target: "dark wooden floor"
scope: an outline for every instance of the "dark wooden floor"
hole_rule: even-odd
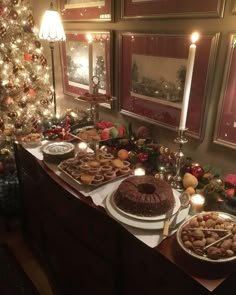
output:
[[[23,238],[19,222],[15,221],[10,223],[10,230],[6,228],[4,220],[0,218],[0,243],[5,243],[9,246],[16,257],[18,261],[24,270],[40,293],[42,295],[53,295],[53,293],[45,273],[37,260],[33,255]]]

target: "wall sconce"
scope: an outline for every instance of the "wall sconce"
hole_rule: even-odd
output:
[[[60,15],[57,11],[53,9],[53,3],[51,2],[49,10],[46,10],[43,16],[39,32],[39,37],[40,39],[49,41],[49,46],[51,50],[52,75],[53,89],[54,114],[56,116],[57,109],[56,100],[55,78],[54,61],[54,43],[57,41],[63,41],[67,40],[65,34]]]

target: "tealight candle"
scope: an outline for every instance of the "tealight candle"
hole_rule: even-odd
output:
[[[199,194],[193,194],[191,197],[190,202],[191,206],[190,208],[190,212],[194,214],[199,213],[204,210],[205,199],[203,195]]]
[[[146,174],[144,169],[142,168],[138,168],[134,169],[134,175],[137,176],[142,176]]]
[[[88,147],[87,143],[83,142],[81,142],[78,144],[78,148],[80,152],[86,152],[87,151],[87,147]]]

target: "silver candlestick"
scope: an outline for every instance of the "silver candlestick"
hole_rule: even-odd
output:
[[[184,156],[183,149],[183,145],[189,141],[185,138],[184,134],[187,129],[178,129],[178,137],[173,141],[179,145],[178,151],[176,154],[176,175],[172,178],[171,182],[171,186],[175,189],[179,191],[183,191],[183,185],[181,173],[181,169],[183,164]]]

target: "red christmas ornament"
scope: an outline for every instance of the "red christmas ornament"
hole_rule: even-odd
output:
[[[195,177],[199,179],[203,177],[204,173],[204,169],[197,163],[193,163],[191,166],[190,173],[195,176]]]
[[[35,96],[36,94],[35,90],[33,89],[29,89],[28,94],[31,96]]]
[[[4,13],[4,7],[2,6],[0,6],[0,15],[3,15]]]
[[[13,103],[14,103],[14,101],[12,97],[9,96],[5,98],[4,103],[5,105],[9,105]]]
[[[28,53],[24,53],[24,60],[29,61],[33,60],[32,59],[32,54]]]
[[[148,159],[148,154],[144,152],[142,152],[138,154],[138,159],[142,162],[146,162]]]

